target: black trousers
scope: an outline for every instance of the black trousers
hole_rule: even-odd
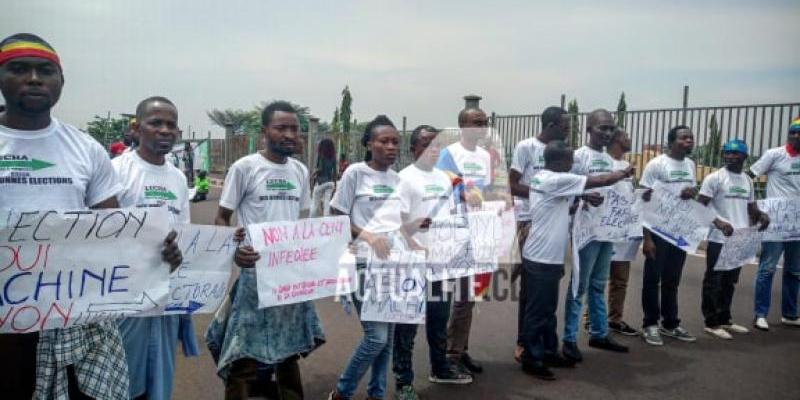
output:
[[[655,244],[656,250],[656,259],[646,259],[644,267],[642,295],[642,305],[644,314],[643,327],[658,325],[660,320],[664,329],[673,329],[681,325],[678,316],[678,287],[681,279],[683,267],[686,259],[686,253],[681,249],[662,239],[654,233],[650,233]]]
[[[438,375],[446,373],[450,367],[447,358],[447,327],[449,319],[452,300],[450,293],[444,291],[444,286],[446,281],[431,282],[431,298],[428,299],[426,305],[426,336],[428,344],[431,367],[433,374]]]
[[[725,271],[714,271],[714,267],[719,257],[723,245],[721,243],[709,242],[708,244],[706,262],[706,269],[702,285],[702,299],[701,306],[705,321],[706,327],[717,327],[721,325],[727,325],[731,324],[731,305],[735,287],[738,282],[741,268]]]
[[[524,349],[523,358],[524,362],[541,362],[545,355],[556,354],[558,349],[557,323],[556,314],[559,297],[559,283],[564,274],[564,266],[560,264],[542,264],[523,259],[523,274],[526,275],[524,282],[527,290],[524,309],[524,320],[521,337]]]
[[[0,363],[0,398],[11,400],[28,400],[33,397],[36,375],[36,355],[39,336],[38,332],[22,334],[0,334],[0,360],[5,360]]]

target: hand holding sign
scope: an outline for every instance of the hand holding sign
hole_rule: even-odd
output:
[[[174,230],[169,233],[164,241],[164,247],[162,251],[162,256],[163,260],[169,264],[170,268],[170,272],[172,272],[180,266],[182,261],[182,255],[176,241],[177,234]]]

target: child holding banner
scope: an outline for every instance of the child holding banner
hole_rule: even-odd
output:
[[[349,166],[344,172],[331,201],[331,213],[335,215],[350,215],[352,235],[357,248],[357,267],[360,273],[367,269],[366,260],[370,253],[381,259],[387,259],[394,246],[402,246],[402,204],[398,190],[400,178],[391,167],[396,161],[399,150],[400,136],[393,124],[386,116],[380,115],[367,124],[361,143],[367,149],[364,161]],[[392,352],[395,324],[387,322],[360,321],[364,335],[341,374],[335,389],[328,397],[332,400],[352,398],[361,379],[371,367],[372,373],[366,392],[370,398],[384,399],[387,383],[387,369]],[[360,315],[362,306],[361,297],[364,293],[364,278],[359,278],[359,291],[353,301]]]
[[[243,244],[237,250],[233,261],[243,269],[229,296],[229,304],[223,305],[206,332],[206,342],[217,364],[218,373],[225,381],[225,399],[247,399],[258,394],[265,394],[274,398],[303,398],[303,389],[298,360],[299,356],[306,356],[325,341],[314,304],[310,301],[259,309],[255,263],[260,258],[251,245]],[[310,183],[308,171],[303,164],[290,156],[296,152],[299,127],[297,112],[289,102],[276,101],[266,106],[262,113],[262,132],[266,140],[266,149],[238,160],[231,166],[226,177],[215,224],[228,226],[235,209],[239,224],[243,226],[270,221],[291,221],[299,219],[301,211],[310,209]],[[237,232],[240,239],[244,238],[244,229]],[[266,381],[259,379],[263,374],[267,374]],[[256,382],[257,387],[251,387],[251,382]]]
[[[547,145],[544,152],[545,168],[531,178],[529,200],[532,225],[523,250],[523,273],[527,275],[525,279],[527,295],[524,310],[522,366],[523,371],[540,379],[551,380],[556,379],[549,367],[574,367],[575,361],[558,355],[558,344],[556,312],[558,303],[559,282],[564,273],[564,261],[569,234],[570,207],[577,196],[582,196],[592,204],[599,204],[603,198],[597,193],[584,194],[585,189],[609,185],[628,176],[630,171],[619,171],[597,176],[586,176],[569,173],[573,163],[573,151],[564,141],[554,140]]]
[[[800,320],[798,312],[798,295],[800,291],[800,238],[795,237],[784,241],[763,240],[762,249],[755,286],[754,311],[755,315],[754,326],[760,330],[768,330],[769,326],[766,319],[770,309],[772,280],[782,252],[784,260],[782,279],[781,323],[788,326],[800,327]],[[793,120],[789,126],[786,145],[767,150],[757,162],[750,167],[753,177],[767,175],[766,199],[782,198],[791,199],[800,198],[800,117]]]
[[[751,221],[760,221],[760,230],[766,229],[769,223],[767,215],[759,210],[755,201],[753,184],[751,178],[742,172],[748,152],[747,144],[743,140],[733,139],[723,145],[722,151],[725,167],[710,174],[704,179],[697,200],[704,205],[711,204],[718,216],[729,222],[732,228],[712,226],[708,238],[706,269],[702,285],[702,311],[705,318],[705,332],[712,336],[722,339],[733,339],[729,332],[740,333],[749,333],[748,329],[732,322],[730,309],[734,291],[741,268],[736,268],[729,270],[714,270],[725,241],[725,236],[731,236],[732,230],[748,227]]]
[[[150,97],[140,102],[136,109],[136,121],[133,128],[140,145],[135,151],[125,153],[112,161],[115,170],[125,189],[117,196],[121,207],[167,207],[174,223],[190,223],[190,209],[186,181],[182,172],[165,160],[165,155],[170,152],[178,135],[177,110],[171,101],[162,97]],[[183,344],[183,351],[186,356],[198,356],[198,350],[191,315],[163,315],[146,317],[129,317],[118,322],[125,349],[130,383],[129,394],[132,399],[167,400],[171,398],[175,363],[175,348],[179,338]]]

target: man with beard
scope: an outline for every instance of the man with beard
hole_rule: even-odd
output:
[[[297,399],[304,397],[298,359],[306,355],[324,342],[324,335],[312,301],[259,309],[254,265],[260,257],[248,243],[238,248],[234,258],[235,263],[243,269],[229,296],[230,306],[221,309],[207,330],[206,341],[217,364],[218,373],[225,381],[225,399],[249,399],[256,389],[270,398]],[[262,132],[266,140],[266,149],[238,160],[231,166],[225,179],[215,224],[228,226],[235,210],[240,226],[271,221],[289,221],[299,219],[301,211],[310,209],[310,183],[308,169],[295,158],[290,157],[297,149],[299,126],[297,112],[289,102],[277,101],[268,105],[262,113]],[[268,375],[274,375],[275,383],[270,378],[264,386],[258,376],[265,366]],[[240,240],[246,238],[242,227],[236,234]],[[253,382],[258,382],[258,387],[251,387]]]
[[[64,82],[63,72],[58,55],[47,42],[35,35],[23,33],[13,35],[0,42],[0,87],[8,109],[0,117],[0,154],[28,160],[39,160],[42,167],[0,168],[0,208],[21,211],[49,209],[76,210],[91,208],[118,208],[116,195],[122,190],[105,149],[88,135],[50,116],[51,110],[59,99]],[[114,321],[102,322],[29,334],[0,335],[0,364],[0,391],[5,399],[43,399],[60,398],[81,399],[128,399],[128,378],[124,352],[118,330]],[[173,267],[180,264],[181,257],[172,232],[167,238],[162,257]],[[33,179],[48,183],[44,185],[27,184]]]
[[[125,189],[117,196],[121,207],[166,207],[170,213],[172,223],[190,223],[190,211],[187,187],[183,173],[165,160],[165,155],[169,153],[177,137],[177,109],[171,101],[163,97],[150,97],[140,102],[136,110],[137,120],[133,128],[140,145],[135,151],[126,153],[111,161]],[[127,358],[130,387],[129,392],[131,399],[167,400],[171,398],[175,363],[175,349],[179,337],[183,343],[183,351],[186,356],[198,356],[196,339],[190,315],[163,315],[147,317],[131,317],[120,320],[119,325]]]

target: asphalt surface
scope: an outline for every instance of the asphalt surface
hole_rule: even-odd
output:
[[[584,362],[569,370],[555,370],[558,380],[551,382],[544,382],[524,374],[512,357],[517,329],[517,302],[510,300],[479,303],[474,319],[470,343],[470,354],[484,364],[485,372],[476,376],[474,384],[454,386],[436,385],[428,382],[429,367],[424,327],[420,326],[415,349],[415,388],[424,399],[694,399],[800,399],[800,329],[780,326],[780,277],[776,277],[773,286],[773,300],[769,332],[754,331],[745,335],[735,335],[733,340],[723,341],[704,334],[700,304],[700,291],[706,259],[690,256],[685,267],[679,295],[679,305],[684,327],[699,338],[696,343],[684,343],[666,338],[664,347],[650,347],[642,339],[618,336],[619,341],[630,347],[630,353],[619,354],[588,348],[586,333],[580,332],[579,345],[584,355]],[[356,316],[346,316],[340,305],[329,298],[315,302],[328,342],[301,362],[306,399],[325,399],[334,386],[351,353],[362,335]],[[202,314],[194,319],[201,346],[201,357],[188,359],[178,354],[174,399],[223,399],[224,388],[202,339],[211,316]],[[736,322],[749,327],[752,321],[753,283],[757,266],[745,266],[734,298],[733,315]],[[641,324],[641,279],[643,263],[640,259],[633,263],[625,313],[625,321],[638,328]],[[212,190],[210,201],[193,205],[192,217],[193,223],[212,224],[217,206],[218,190]],[[568,273],[561,283],[561,302],[558,313],[560,337],[563,321],[563,298],[568,282]],[[366,398],[364,379],[355,398]],[[500,279],[498,290],[509,290],[508,281]],[[388,399],[393,394],[394,380],[390,375]]]

